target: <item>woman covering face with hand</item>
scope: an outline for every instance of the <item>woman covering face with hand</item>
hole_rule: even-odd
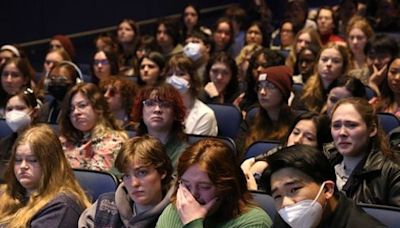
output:
[[[271,227],[271,220],[264,211],[250,203],[251,196],[246,187],[246,182],[243,173],[237,165],[232,149],[224,143],[214,139],[206,139],[198,142],[189,147],[182,155],[179,160],[177,171],[177,191],[173,198],[172,203],[164,210],[159,219],[156,227],[180,227],[184,226],[207,227]]]

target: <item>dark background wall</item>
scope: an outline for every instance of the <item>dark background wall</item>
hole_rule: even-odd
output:
[[[8,43],[20,43],[49,38],[56,34],[72,34],[116,25],[122,18],[131,18],[137,21],[180,13],[185,5],[194,0],[118,0],[111,1],[99,0],[72,0],[68,1],[48,0],[9,0],[2,2],[0,9],[0,45]],[[88,57],[93,53],[93,40],[95,36],[89,36],[73,39],[78,55],[77,62],[88,62]],[[35,66],[39,67],[44,58],[44,55],[47,49],[47,44],[33,45],[24,49]],[[239,3],[245,7],[252,0],[199,0],[195,1],[202,9],[231,3]],[[272,10],[274,18],[277,22],[282,15],[287,0],[266,0]],[[203,20],[204,23],[209,25],[223,13],[219,12],[220,13],[207,15]],[[309,1],[310,6],[314,7],[318,5],[333,4],[338,1],[315,1]]]

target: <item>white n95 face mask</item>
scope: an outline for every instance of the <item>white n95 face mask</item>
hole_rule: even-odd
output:
[[[323,212],[323,209],[321,205],[317,200],[322,192],[325,182],[321,186],[319,191],[317,195],[314,200],[303,200],[291,205],[281,208],[278,212],[284,221],[289,225],[294,228],[312,228],[317,226],[321,220]]]
[[[196,61],[201,58],[200,45],[199,43],[192,43],[190,42],[184,46],[183,51],[185,55],[194,61]]]
[[[166,81],[166,82],[170,84],[182,94],[187,92],[190,87],[189,82],[182,78],[178,76],[175,75],[171,75],[173,76],[168,77]]]
[[[27,126],[31,123],[31,117],[25,112],[23,111],[13,110],[9,112],[6,112],[6,122],[13,132],[16,132],[21,129]]]

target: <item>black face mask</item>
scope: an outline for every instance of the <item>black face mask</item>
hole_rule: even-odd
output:
[[[68,91],[71,87],[71,85],[67,84],[63,84],[65,85],[49,85],[48,87],[48,91],[56,100],[61,101],[62,101],[64,97]]]

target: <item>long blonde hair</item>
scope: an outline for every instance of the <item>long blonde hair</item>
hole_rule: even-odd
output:
[[[35,215],[47,204],[61,194],[66,194],[74,198],[78,204],[85,208],[90,206],[90,202],[82,189],[76,180],[64,154],[60,141],[50,127],[40,124],[28,129],[18,137],[14,145],[10,162],[7,168],[5,179],[6,183],[5,187],[0,192],[0,224],[5,224],[9,227],[27,227]],[[16,151],[19,146],[29,144],[30,148],[34,154],[42,170],[42,175],[37,189],[27,197],[26,190],[18,181],[15,175],[14,170]]]
[[[326,101],[327,95],[327,88],[324,88],[318,69],[319,61],[321,54],[324,50],[332,48],[337,50],[341,55],[343,60],[342,71],[340,76],[336,80],[342,77],[346,77],[349,66],[349,52],[347,48],[342,45],[333,43],[330,43],[321,50],[318,56],[318,61],[314,69],[314,73],[307,81],[304,87],[301,99],[304,103],[307,110],[319,113]]]
[[[311,41],[310,43],[315,45],[320,48],[322,47],[322,44],[319,36],[317,31],[313,28],[312,27],[308,27],[301,30],[296,34],[292,47],[285,62],[285,64],[293,69],[295,69],[296,66],[295,65],[297,61],[297,54],[301,51],[297,49],[297,42],[299,38],[302,34],[309,34]]]

